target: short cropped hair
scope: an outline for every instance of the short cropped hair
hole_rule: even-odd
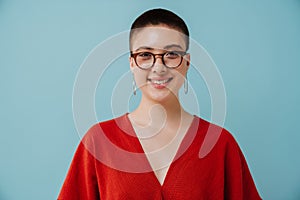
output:
[[[130,51],[131,49],[131,41],[134,34],[135,29],[142,28],[152,25],[161,25],[159,24],[165,25],[178,31],[182,33],[186,36],[185,40],[186,44],[186,50],[188,50],[189,46],[189,31],[187,26],[183,19],[174,13],[170,11],[165,9],[158,8],[156,9],[152,9],[145,12],[138,17],[133,23],[131,27],[129,39]]]

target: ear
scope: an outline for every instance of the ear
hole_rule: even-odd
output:
[[[130,69],[133,70],[134,66],[134,60],[130,55],[129,58]]]
[[[189,68],[190,64],[190,54],[188,54],[190,53],[186,54],[184,60],[186,63],[187,68]]]
[[[131,69],[134,68],[134,61],[133,57],[129,56],[128,60],[129,62],[130,67]]]

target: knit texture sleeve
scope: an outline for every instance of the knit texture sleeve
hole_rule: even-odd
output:
[[[261,198],[259,195],[253,180],[249,169],[244,156],[240,148],[237,143],[232,136],[228,133],[228,141],[225,156],[225,171],[224,178],[225,184],[224,193],[225,199],[230,200],[260,200]]]
[[[95,165],[95,159],[93,155],[86,149],[84,144],[85,143],[81,142],[78,147],[76,151],[74,156],[66,178],[63,184],[62,188],[58,197],[58,200],[99,200],[100,198],[99,191],[97,183],[97,179]]]

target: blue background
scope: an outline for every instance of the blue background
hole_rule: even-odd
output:
[[[300,199],[300,144],[299,124],[300,100],[299,82],[300,68],[300,0],[204,1],[160,1],[156,0],[148,1],[133,0],[111,1],[78,0],[72,1],[33,1],[0,0],[0,117],[1,129],[0,152],[0,200],[37,199],[56,199],[74,153],[80,139],[76,131],[72,115],[72,91],[77,72],[84,59],[96,45],[110,36],[129,29],[133,20],[145,10],[155,7],[167,8],[182,16],[189,26],[192,38],[196,40],[207,50],[220,70],[226,88],[227,98],[227,114],[225,127],[230,130],[239,143],[246,157],[260,194],[265,199]],[[111,117],[110,113],[97,113],[100,120]],[[126,62],[123,67],[128,68]]]

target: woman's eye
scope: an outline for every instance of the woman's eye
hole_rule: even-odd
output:
[[[149,59],[153,56],[149,53],[146,52],[138,54],[138,58],[139,57],[143,59]]]
[[[165,54],[166,58],[178,58],[179,56],[180,55],[176,52],[169,52]]]

